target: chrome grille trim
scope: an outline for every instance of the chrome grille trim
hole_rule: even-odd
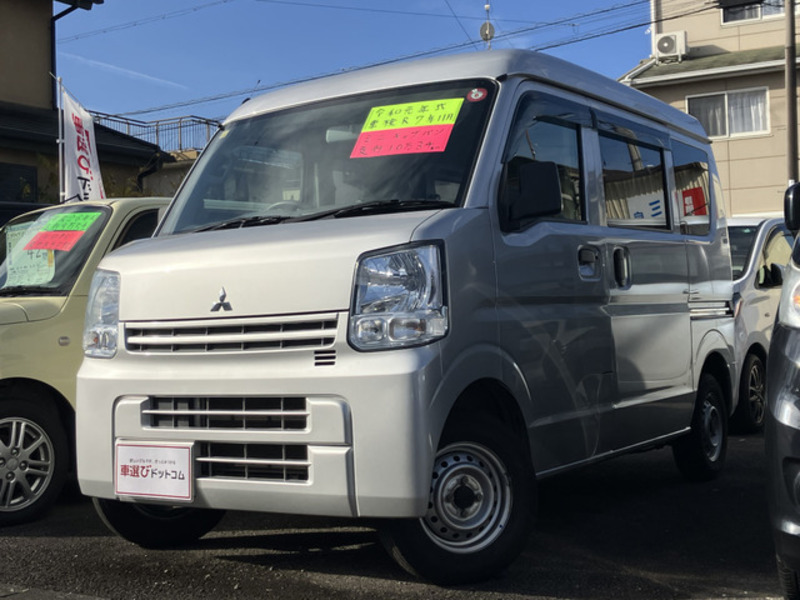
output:
[[[693,320],[709,319],[733,316],[733,310],[730,302],[726,301],[689,301],[690,317]]]
[[[146,427],[158,429],[229,430],[233,429],[248,430],[295,431],[307,429],[309,413],[305,397],[189,397],[156,396],[150,397],[141,410]]]
[[[125,322],[125,345],[128,352],[169,353],[186,353],[276,351],[291,349],[314,349],[334,346],[338,324],[338,314],[323,314],[257,318],[192,320],[163,322]]]

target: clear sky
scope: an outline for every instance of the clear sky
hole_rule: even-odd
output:
[[[247,97],[295,81],[383,62],[438,54],[488,51],[478,32],[486,19],[486,2],[477,0],[166,0],[108,0],[89,11],[79,9],[56,20],[57,72],[66,87],[86,109],[148,121],[186,115],[223,119]],[[496,34],[491,47],[541,50],[616,79],[650,54],[649,0],[622,0],[618,3],[596,0],[489,0],[489,15]],[[54,1],[54,15],[68,6]]]

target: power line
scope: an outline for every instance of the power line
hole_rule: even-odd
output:
[[[460,19],[453,9],[449,1],[450,0],[444,0],[445,3],[450,12],[467,38],[471,41],[472,45],[476,47],[477,42],[473,41],[470,35],[467,31]]]
[[[217,5],[235,1],[236,0],[219,0],[209,3],[189,8],[161,14],[85,32],[57,39],[59,43],[68,43],[95,36],[136,27],[183,16]],[[461,16],[456,15],[448,3],[448,7],[452,14],[440,14],[427,12],[409,11],[390,9],[323,4],[319,3],[291,0],[255,0],[260,2],[310,8],[325,8],[335,10],[353,11],[439,18],[481,20],[483,17]],[[502,19],[502,21],[512,23],[532,23],[528,20]]]
[[[191,14],[210,7],[235,1],[236,0],[216,0],[216,1],[201,5],[189,8],[153,16],[103,28],[58,39],[58,43],[67,43],[93,36],[131,28],[155,22],[161,21]]]
[[[719,9],[716,5],[710,5],[694,10],[661,18],[654,22],[649,21],[635,23],[623,26],[613,29],[585,35],[576,38],[565,40],[529,47],[529,49],[537,51],[542,51],[572,44],[622,32],[656,23],[662,23],[711,10]]]
[[[268,91],[307,81],[311,81],[335,74],[359,70],[366,68],[386,65],[422,57],[461,50],[474,44],[473,39],[465,42],[417,52],[369,64],[336,71],[248,89],[232,91],[204,97],[148,108],[120,113],[114,116],[136,116],[188,107],[231,99]],[[578,20],[596,17],[642,5],[649,4],[650,0],[633,0],[627,3],[599,9],[549,22],[532,25],[496,35],[493,41],[501,41],[546,28],[571,23]],[[563,42],[557,45],[547,46],[547,49],[561,45],[567,45],[581,40]],[[631,29],[642,25],[638,24],[624,27],[620,31]],[[271,2],[286,3],[281,0],[258,0]],[[292,4],[311,4],[304,2],[288,2]],[[614,31],[596,35],[610,35]],[[643,25],[651,24],[648,20]],[[385,12],[381,9],[377,12]]]

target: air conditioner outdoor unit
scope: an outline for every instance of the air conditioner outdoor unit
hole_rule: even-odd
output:
[[[657,60],[674,59],[680,60],[687,55],[687,31],[677,31],[657,35],[655,42],[655,51]]]

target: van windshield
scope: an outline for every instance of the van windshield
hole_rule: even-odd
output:
[[[70,291],[106,222],[110,211],[106,206],[84,205],[78,203],[66,205],[40,212],[28,213],[8,222],[0,230],[0,297],[34,295],[67,295]]]
[[[361,216],[378,212],[454,207],[463,203],[468,179],[476,158],[495,93],[495,84],[488,80],[472,80],[403,88],[310,104],[232,122],[214,137],[185,182],[164,222],[161,233],[271,224],[288,221]]]

